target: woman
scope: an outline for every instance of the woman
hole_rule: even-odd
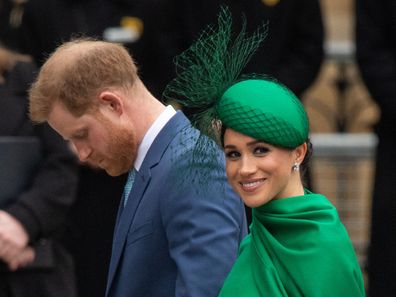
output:
[[[239,255],[220,293],[220,297],[285,296],[319,297],[323,296],[356,297],[365,295],[362,274],[351,242],[334,206],[322,195],[313,193],[303,187],[302,173],[306,167],[311,150],[308,117],[301,103],[293,93],[281,84],[265,77],[236,78],[265,35],[257,31],[252,37],[247,37],[243,29],[234,43],[230,42],[231,33],[228,29],[230,17],[227,11],[222,11],[219,20],[219,28],[216,32],[211,28],[186,52],[177,61],[182,67],[182,72],[167,88],[165,96],[195,110],[192,121],[206,134],[221,141],[225,153],[227,174],[230,184],[248,206],[253,208],[253,219],[248,236],[241,243]],[[218,126],[222,126],[220,136]]]
[[[248,206],[252,207],[252,223],[249,236],[242,242],[239,256],[221,291],[220,296],[364,296],[364,287],[361,272],[351,242],[334,206],[322,195],[313,193],[304,188],[301,178],[301,173],[305,168],[311,148],[308,138],[308,119],[300,102],[291,92],[278,83],[267,80],[253,79],[239,82],[228,89],[222,97],[218,105],[219,117],[225,126],[223,138],[227,174],[230,184]],[[239,111],[231,113],[234,108]],[[253,118],[252,111],[256,114]]]

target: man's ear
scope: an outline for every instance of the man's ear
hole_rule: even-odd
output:
[[[98,95],[100,102],[100,107],[105,109],[107,111],[114,112],[119,115],[121,115],[124,111],[124,104],[122,98],[117,94],[111,91],[103,91]]]

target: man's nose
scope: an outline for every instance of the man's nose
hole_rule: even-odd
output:
[[[92,150],[89,146],[85,145],[77,144],[73,144],[75,148],[77,155],[81,162],[85,162],[88,159],[92,152]]]

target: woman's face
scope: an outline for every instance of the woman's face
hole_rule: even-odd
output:
[[[226,171],[229,182],[233,188],[240,196],[248,207],[257,207],[269,202],[273,199],[279,199],[294,196],[303,195],[304,191],[301,181],[299,172],[292,169],[295,162],[300,164],[304,158],[306,151],[306,143],[293,150],[283,149],[263,142],[237,132],[231,129],[226,129],[224,136],[224,148],[226,159]]]

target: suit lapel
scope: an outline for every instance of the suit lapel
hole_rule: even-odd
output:
[[[182,128],[189,124],[189,122],[185,116],[179,111],[165,126],[160,132],[151,146],[146,156],[140,169],[136,174],[135,181],[133,186],[129,195],[128,202],[123,210],[123,201],[120,202],[114,236],[113,243],[112,254],[109,268],[107,288],[106,297],[113,281],[117,267],[122,255],[125,246],[126,240],[131,224],[133,224],[136,212],[143,196],[151,180],[151,169],[159,163],[163,154],[174,137]]]

